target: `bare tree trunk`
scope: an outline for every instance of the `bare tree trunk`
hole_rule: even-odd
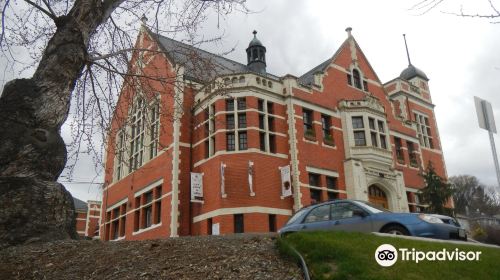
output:
[[[90,37],[109,14],[121,1],[77,0],[68,15],[55,19],[57,30],[48,43],[36,72],[31,79],[16,79],[7,84],[0,99],[0,247],[20,243],[33,238],[45,240],[77,237],[75,229],[74,206],[70,195],[61,184],[55,182],[66,164],[67,154],[64,142],[60,135],[60,129],[68,115],[71,95],[76,81],[87,61],[87,49]]]

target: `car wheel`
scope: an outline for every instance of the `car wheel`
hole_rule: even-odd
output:
[[[393,226],[389,226],[383,229],[381,232],[390,234],[401,235],[409,235],[409,233],[404,227],[397,225],[391,225]]]

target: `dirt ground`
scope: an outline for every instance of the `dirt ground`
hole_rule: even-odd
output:
[[[81,240],[71,240],[43,243],[35,243],[7,248],[0,251],[0,279],[4,280],[11,279],[205,279],[268,279],[279,280],[303,279],[301,271],[296,264],[281,258],[275,246],[275,237],[266,235],[235,235],[233,236],[183,237],[161,240],[108,242]]]

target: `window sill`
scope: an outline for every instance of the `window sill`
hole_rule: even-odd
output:
[[[134,235],[140,234],[147,231],[152,230],[152,229],[160,227],[162,225],[161,221],[160,223],[151,225],[150,227],[144,228],[137,231],[134,231],[132,234],[132,235],[136,236]]]
[[[305,134],[304,133],[304,138],[310,141],[316,141],[316,137],[315,135]]]
[[[108,240],[112,242],[120,241],[125,239],[125,236],[120,236],[122,237],[117,237],[119,238]]]
[[[314,144],[318,145],[319,144],[317,140],[316,142],[316,139],[312,140],[306,139],[308,138],[303,138],[302,140],[307,143]]]
[[[332,140],[334,139],[323,138],[323,142],[325,145],[332,146],[336,146],[334,141]]]
[[[323,142],[321,146],[326,148],[335,150],[338,148],[334,145],[330,145]]]

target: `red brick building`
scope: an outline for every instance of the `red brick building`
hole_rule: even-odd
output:
[[[92,201],[90,200],[86,202],[80,200],[76,198],[73,198],[75,208],[76,216],[76,229],[79,236],[83,237],[94,238],[94,237],[99,238],[99,225],[101,213],[101,201]]]
[[[425,185],[419,174],[431,161],[440,176],[447,177],[427,76],[411,64],[397,78],[382,84],[348,28],[347,38],[333,56],[301,76],[286,75],[281,77],[266,72],[266,49],[255,34],[247,49],[247,64],[242,64],[162,36],[157,35],[143,27],[137,40],[137,47],[149,50],[133,56],[129,71],[140,74],[126,80],[117,107],[108,140],[101,234],[103,240],[127,239],[132,240],[187,235],[224,234],[239,232],[265,232],[278,230],[297,209],[315,202],[339,198],[370,200],[394,211],[420,211],[417,191]],[[191,193],[191,180],[203,184],[202,193]],[[141,74],[167,79],[140,80]]]

